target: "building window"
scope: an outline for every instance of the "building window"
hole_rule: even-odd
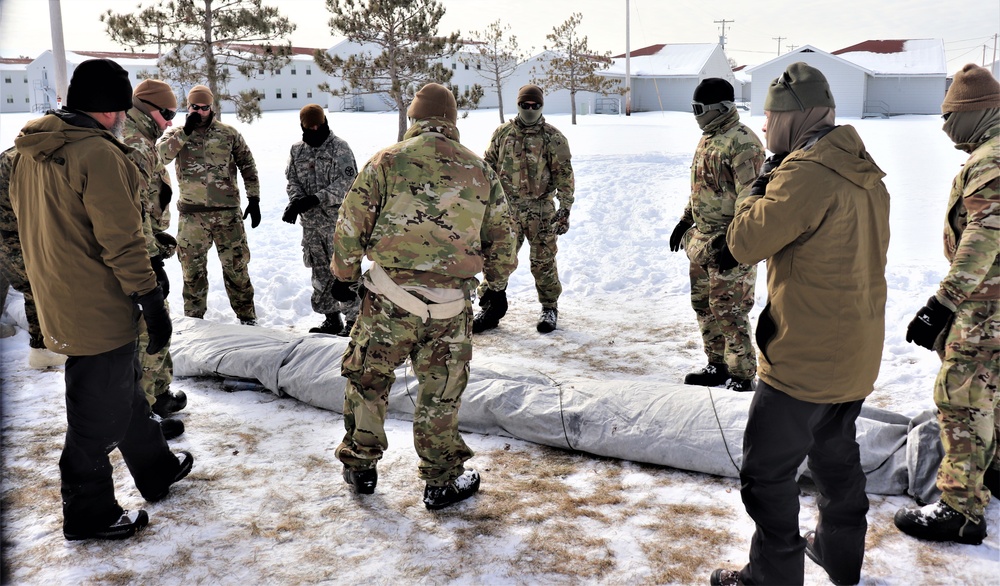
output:
[[[4,77],[4,82],[7,83],[11,83],[12,81],[11,77],[9,75]]]
[[[469,64],[467,63],[464,64],[464,69],[467,70],[469,69]]]
[[[23,81],[26,85],[28,83],[28,79],[26,75],[23,80]]]
[[[282,94],[280,89],[277,89],[276,92],[276,99],[280,99],[282,98]]]
[[[262,66],[258,71],[259,74],[262,75],[265,73],[265,70]]]
[[[223,73],[224,73],[228,74],[230,71],[228,66],[224,66],[222,69]]]
[[[293,88],[291,91],[291,97],[292,99],[296,99],[298,97],[297,90],[298,89]]]
[[[309,66],[307,66],[306,71],[306,75],[311,75],[311,67]]]
[[[291,76],[292,75],[296,75],[296,69],[293,65],[290,69]]]
[[[311,90],[307,90],[307,98],[312,98],[313,96],[312,92]]]
[[[481,64],[479,63],[477,63],[477,70],[481,70]]]
[[[457,69],[457,63],[453,62],[452,65],[453,70]]]
[[[6,101],[9,104],[13,104],[14,102],[14,100],[13,95],[8,94]]]

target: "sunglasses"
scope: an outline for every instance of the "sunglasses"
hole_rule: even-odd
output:
[[[693,101],[692,100],[691,107],[692,105],[692,110],[695,116],[700,116],[709,111],[716,110],[724,110],[728,109],[727,102],[723,102],[714,104],[705,104]]]
[[[542,108],[542,104],[538,103],[532,103],[522,102],[517,105],[521,108],[528,110],[538,110]]]
[[[173,119],[176,115],[176,111],[164,108],[161,108],[155,104],[144,99],[140,99],[140,101],[156,109],[160,113],[164,120],[169,121]]]
[[[211,105],[207,105],[201,106],[193,104],[192,104],[188,107],[196,111],[203,111],[207,112],[211,110]]]
[[[952,114],[952,112],[947,112],[943,114],[942,115],[942,119],[946,121],[947,121]]]

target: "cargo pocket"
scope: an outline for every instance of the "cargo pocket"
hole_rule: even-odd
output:
[[[467,384],[469,373],[469,366],[472,356],[472,345],[468,343],[454,343],[448,345],[449,353],[445,362],[447,373],[447,379],[444,384],[441,399],[447,402],[454,403],[458,401]]]
[[[767,347],[776,334],[776,325],[770,314],[771,303],[768,302],[758,319],[758,323],[755,333],[755,339],[759,350],[764,359],[770,364],[772,364],[767,353]]]

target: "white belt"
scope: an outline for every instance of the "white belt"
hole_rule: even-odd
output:
[[[396,305],[419,317],[426,323],[428,319],[447,319],[460,315],[466,308],[465,292],[460,289],[447,289],[420,287],[403,287],[399,285],[377,264],[373,264],[366,274],[369,282],[368,288],[374,292],[384,296]],[[426,303],[411,293],[407,289],[418,291],[435,302]]]

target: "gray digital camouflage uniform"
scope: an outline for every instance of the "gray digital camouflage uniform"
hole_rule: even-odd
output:
[[[514,225],[517,252],[527,239],[529,246],[530,269],[533,276],[539,301],[544,309],[556,309],[563,288],[558,276],[556,260],[558,235],[554,232],[553,221],[556,211],[555,200],[558,199],[560,208],[569,210],[575,201],[574,194],[575,185],[570,150],[566,137],[552,125],[546,123],[543,115],[536,124],[528,126],[516,117],[500,126],[494,131],[484,157],[485,161],[499,176],[509,204]],[[479,290],[481,295],[485,291],[490,280],[486,279]],[[499,289],[499,285],[491,284],[493,289]]]
[[[242,176],[248,197],[260,198],[260,186],[254,159],[248,146],[237,130],[214,119],[209,126],[196,128],[189,136],[185,134],[182,127],[175,127],[167,131],[157,145],[163,164],[176,160],[175,169],[178,181],[178,255],[182,266],[184,310],[186,316],[202,318],[207,308],[208,276],[207,269],[207,252],[215,245],[222,265],[224,282],[230,303],[238,319],[247,322],[255,321],[254,292],[248,270],[250,255],[243,222],[237,172]]]
[[[1000,438],[1000,395],[996,392],[1000,366],[1000,127],[993,126],[979,144],[960,144],[956,146],[972,154],[954,180],[947,209],[944,234],[945,254],[951,266],[936,295],[939,302],[956,312],[941,353],[942,365],[934,386],[934,399],[938,409],[944,455],[937,475],[937,485],[943,492],[941,501],[967,516],[982,516],[991,496],[982,481],[987,467],[1000,468],[998,445]]]
[[[319,204],[300,214],[298,218],[303,230],[302,248],[305,267],[311,268],[313,292],[311,302],[314,311],[324,315],[343,313],[348,322],[355,322],[360,308],[360,300],[346,304],[334,299],[330,292],[335,279],[330,269],[332,259],[333,235],[339,210],[347,191],[351,186],[357,174],[356,162],[352,151],[347,142],[331,133],[324,143],[315,149],[302,141],[293,144],[286,169],[287,191],[290,201],[309,196],[317,196]]]
[[[132,151],[128,153],[129,159],[138,167],[143,183],[140,193],[140,201],[143,211],[143,229],[147,251],[150,257],[160,256],[165,259],[167,255],[154,237],[155,232],[160,232],[158,224],[154,229],[153,209],[157,207],[161,181],[165,170],[155,146],[155,142],[162,133],[154,120],[147,114],[133,107],[127,114],[122,136],[122,142],[131,147]],[[169,342],[156,354],[139,353],[142,370],[140,385],[151,407],[155,403],[156,397],[168,391],[173,378],[173,366]],[[149,342],[148,334],[142,321],[139,339],[139,348],[145,348]]]
[[[414,444],[420,460],[419,475],[429,485],[442,487],[464,472],[464,462],[474,455],[458,432],[458,414],[472,355],[472,310],[470,298],[478,272],[503,287],[516,264],[513,233],[506,201],[498,176],[475,154],[460,144],[456,126],[440,117],[418,120],[404,135],[404,140],[377,153],[361,171],[341,206],[334,239],[333,273],[342,281],[357,281],[361,276],[361,260],[366,256],[383,268],[397,285],[414,288],[415,294],[460,289],[465,296],[465,310],[453,318],[423,320],[381,295],[368,291],[342,362],[342,374],[348,379],[344,409],[346,433],[335,454],[348,468],[373,468],[388,446],[384,424],[389,391],[395,379],[393,371],[409,357],[418,381],[413,422]]]
[[[753,379],[757,368],[748,315],[753,306],[757,272],[756,265],[739,265],[730,271],[720,271],[712,258],[715,252],[710,243],[723,236],[733,219],[737,196],[756,179],[764,159],[764,149],[758,137],[740,121],[738,110],[734,109],[707,124],[695,152],[691,169],[691,195],[681,219],[693,225],[684,235],[684,244],[690,260],[691,301],[700,327],[705,352],[710,363],[724,363],[734,378]]]
[[[15,152],[14,146],[0,153],[0,273],[12,288],[22,293],[24,300],[24,308],[28,325],[30,348],[45,348],[36,308],[25,268],[18,231],[18,223],[11,204],[9,193],[9,186]],[[4,285],[4,297],[6,297],[6,285]],[[0,313],[4,309],[0,304]]]

